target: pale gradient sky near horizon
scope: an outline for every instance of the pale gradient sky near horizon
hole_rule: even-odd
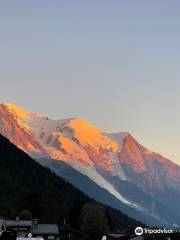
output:
[[[0,102],[12,102],[32,111],[37,111],[54,118],[82,117],[106,132],[129,131],[142,144],[150,149],[163,155],[180,164],[180,48],[180,1],[154,0],[150,1],[138,0],[134,1],[126,0],[93,0],[89,1],[77,0],[55,0],[49,1],[43,0],[19,1],[8,0],[0,2]]]

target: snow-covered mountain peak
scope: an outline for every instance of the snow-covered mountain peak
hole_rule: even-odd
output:
[[[7,102],[2,104],[3,105],[12,113],[15,114],[19,117],[23,119],[25,119],[29,117],[29,112],[22,108],[12,103]]]
[[[138,210],[148,212],[151,205],[146,205],[149,207],[144,210],[144,204],[136,194],[137,188],[146,193],[154,195],[157,192],[164,191],[164,189],[171,189],[176,192],[180,193],[180,167],[169,160],[147,149],[137,142],[135,138],[128,132],[104,133],[98,128],[81,118],[72,118],[57,120],[51,119],[38,113],[33,113],[11,103],[0,104],[0,133],[6,137],[13,143],[21,149],[37,159],[44,159],[44,157],[50,161],[48,167],[53,168],[53,159],[57,160],[56,162],[61,165],[63,161],[90,179],[103,189],[105,189],[119,201]],[[133,189],[133,192],[127,192],[123,189],[127,186]],[[154,217],[154,208],[152,208],[152,214]]]
[[[141,172],[145,170],[149,157],[154,158],[154,155],[142,146],[127,132],[111,133],[113,134],[104,133],[98,128],[81,118],[73,118],[58,120],[54,120],[37,113],[33,113],[26,110],[11,103],[0,104],[0,132],[6,136],[19,147],[30,154],[37,153],[47,154],[49,157],[65,161],[70,163],[93,166],[104,170],[108,172],[112,172],[117,173],[120,164],[125,164],[132,168],[136,172]]]
[[[16,118],[20,118],[20,119],[25,121],[29,120],[33,120],[33,119],[37,120],[38,119],[42,119],[47,118],[41,114],[36,112],[32,112],[28,111],[21,107],[9,102],[5,102],[7,103],[0,104],[0,106],[4,106],[8,112],[12,114],[13,116],[14,114]]]
[[[89,123],[83,119],[79,118],[77,118],[72,120],[68,123],[68,127],[74,132],[74,136],[81,144],[97,149],[101,147],[102,148],[109,150],[116,151],[118,150],[118,146],[117,143],[112,140],[107,136],[102,133],[101,130]]]

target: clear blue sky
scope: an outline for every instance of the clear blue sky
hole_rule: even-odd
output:
[[[175,161],[180,163],[180,62],[180,0],[153,0],[149,1],[141,0],[94,0],[88,1],[80,0],[53,0],[49,1],[43,0],[20,1],[6,0],[0,2],[0,101],[9,101],[22,106],[33,111],[38,111],[55,118],[63,118],[78,116],[86,119],[106,131],[129,131],[145,146],[170,158]]]

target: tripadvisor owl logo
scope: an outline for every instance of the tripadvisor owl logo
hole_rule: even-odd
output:
[[[143,228],[141,227],[136,227],[135,232],[136,235],[139,236],[143,235]]]

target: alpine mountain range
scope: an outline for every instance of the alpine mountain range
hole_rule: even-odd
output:
[[[180,226],[180,211],[179,207],[180,199],[180,166],[160,155],[147,149],[143,146],[128,132],[106,133],[81,118],[73,118],[58,120],[51,119],[38,113],[33,113],[26,110],[11,103],[4,103],[0,105],[0,133],[11,141],[15,145],[32,157],[42,165],[50,169],[59,176],[64,178],[76,187],[92,198],[104,204],[108,205],[121,211],[131,217],[148,225],[169,226]]]

